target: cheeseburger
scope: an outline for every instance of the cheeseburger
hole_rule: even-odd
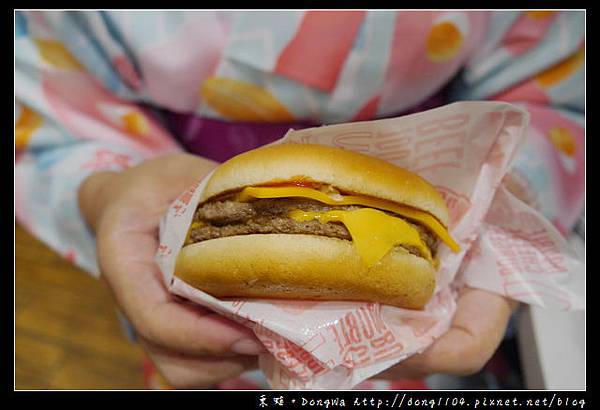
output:
[[[183,247],[177,258],[175,275],[190,285],[216,297],[229,297],[361,301],[377,302],[405,308],[422,309],[435,289],[436,255],[438,245],[444,245],[457,252],[460,248],[447,232],[448,211],[442,197],[429,183],[417,175],[380,159],[347,150],[318,145],[289,143],[264,147],[243,153],[220,165],[209,178],[196,210]]]

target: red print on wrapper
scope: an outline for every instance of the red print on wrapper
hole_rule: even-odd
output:
[[[456,224],[465,214],[471,206],[471,202],[467,196],[459,194],[446,187],[436,186],[436,190],[441,194],[448,208],[450,219],[450,225],[452,226]]]
[[[242,308],[247,302],[245,301],[238,300],[230,302],[232,303],[231,305],[234,314],[239,315]]]
[[[432,317],[422,316],[406,316],[402,318],[402,322],[411,327],[415,337],[421,337],[425,335],[438,323],[438,319]]]
[[[564,291],[546,282],[543,282],[539,280],[515,280],[505,282],[503,285],[506,296],[519,300],[526,301],[534,303],[536,299],[551,299],[561,307],[561,309],[568,310],[570,309],[572,304],[569,300],[569,295]]]
[[[411,129],[396,130],[398,131],[388,132],[352,131],[340,133],[334,136],[332,140],[332,144],[337,147],[378,157],[379,158],[403,166],[408,166],[407,160],[411,157]]]
[[[378,153],[378,157],[387,161],[393,162],[396,161],[405,161],[410,157],[411,151],[409,143],[410,143],[410,135],[411,131],[409,127],[391,132],[381,132],[377,133],[373,142],[374,146]]]
[[[300,379],[306,379],[326,372],[327,368],[322,365],[318,360],[313,357],[309,351],[298,345],[269,330],[261,324],[257,323],[254,329],[257,336],[262,342],[267,350],[290,372]],[[312,347],[313,352],[320,344],[317,343],[317,347]]]
[[[169,255],[172,253],[172,249],[168,246],[165,244],[160,244],[158,248],[158,254],[162,257],[164,257]]]
[[[367,304],[356,310],[348,313],[340,320],[328,327],[338,346],[343,365],[347,367],[353,367],[367,364],[385,358],[389,358],[398,355],[404,350],[404,346],[398,341],[381,317],[379,304]]]
[[[427,171],[433,171],[443,168],[451,168],[460,169],[464,160],[464,156],[467,136],[466,127],[469,123],[470,118],[468,114],[459,114],[447,117],[438,118],[418,124],[415,131],[416,137],[412,159],[413,163],[413,171],[420,173]]]
[[[493,145],[488,155],[487,159],[487,163],[492,166],[499,169],[503,166],[506,156],[503,147],[502,143],[499,141]]]
[[[371,145],[374,134],[372,132],[364,131],[351,131],[349,132],[345,132],[338,134],[333,137],[333,145],[337,147],[357,152],[368,154],[373,151]]]
[[[500,275],[505,276],[522,273],[547,275],[548,274],[561,274],[568,271],[564,257],[555,243],[546,230],[542,228],[530,231],[489,226],[489,238],[498,255],[497,264]]]
[[[178,217],[182,216],[185,213],[194,193],[201,182],[197,182],[181,194],[172,205],[173,216]]]
[[[414,122],[410,125],[395,123],[376,122],[379,126],[373,126],[365,122],[361,122],[350,125],[342,124],[314,129],[309,129],[288,133],[285,138],[286,142],[309,143],[318,143],[332,146],[377,157],[418,173],[423,172],[435,172],[442,168],[462,169],[468,149],[468,128],[471,124],[471,115],[464,113],[451,115],[439,115],[427,121]]]

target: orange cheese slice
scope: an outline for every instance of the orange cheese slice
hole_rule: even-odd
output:
[[[238,194],[237,199],[240,201],[249,201],[255,198],[264,199],[268,198],[301,197],[312,199],[330,205],[358,205],[390,211],[409,219],[418,222],[427,227],[443,242],[454,252],[460,251],[460,247],[449,234],[444,226],[434,217],[428,213],[408,206],[400,205],[390,201],[372,197],[353,195],[339,195],[331,196],[315,189],[303,187],[246,187]]]
[[[366,265],[371,267],[381,259],[396,245],[408,245],[418,249],[422,257],[433,263],[431,253],[420,237],[419,232],[404,220],[390,216],[382,211],[370,208],[362,208],[357,210],[349,211],[339,210],[319,212],[296,210],[290,211],[289,217],[302,222],[315,219],[322,223],[335,222],[340,222],[344,224],[352,236],[353,244],[357,252]]]

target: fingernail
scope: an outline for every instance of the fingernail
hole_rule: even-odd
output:
[[[231,349],[234,353],[248,355],[255,355],[266,352],[266,350],[263,345],[259,342],[255,340],[251,339],[242,339],[235,342],[231,347]]]

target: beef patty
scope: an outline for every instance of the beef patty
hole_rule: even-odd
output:
[[[355,210],[363,207],[356,205],[332,206],[308,199],[298,198],[277,198],[275,199],[260,199],[250,202],[240,202],[230,199],[205,203],[197,208],[193,221],[199,224],[193,224],[185,244],[195,243],[206,240],[229,236],[251,234],[313,234],[347,240],[352,240],[350,233],[342,223],[322,223],[317,220],[313,220],[300,222],[288,217],[289,212],[296,209],[319,212],[334,210]],[[421,238],[433,254],[438,240],[427,228],[409,221],[405,221],[418,230]],[[420,255],[418,250],[408,246],[402,246],[412,253]],[[400,217],[390,212],[385,212],[395,217]]]

